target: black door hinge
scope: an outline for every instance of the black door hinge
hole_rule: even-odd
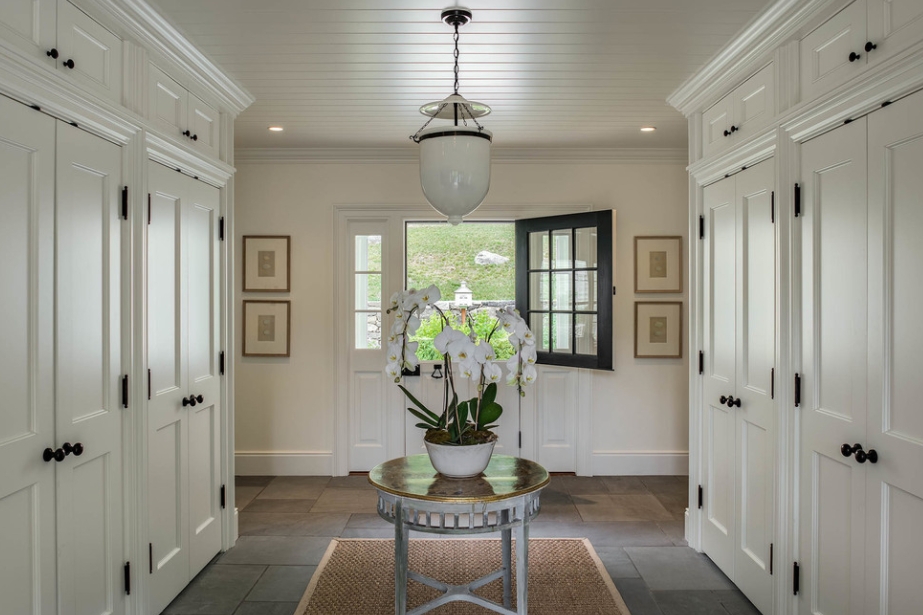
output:
[[[770,575],[773,575],[773,569],[774,549],[774,545],[772,542],[770,545],[770,552],[769,571]]]
[[[800,374],[796,373],[795,375],[794,392],[794,403],[795,407],[799,407],[801,402],[801,378]]]
[[[122,386],[121,395],[122,399],[121,400],[123,408],[128,408],[129,400],[129,376],[125,374],[122,378]]]
[[[773,223],[774,225],[775,219],[774,212],[775,208],[775,205],[774,190],[771,194],[771,223]]]
[[[793,565],[793,595],[798,595],[800,590],[800,566],[796,561]]]
[[[613,286],[612,289],[612,293],[614,297],[616,294],[616,286]]]
[[[226,352],[222,351],[219,354],[219,374],[224,376],[225,372],[225,353]]]
[[[698,367],[699,373],[700,375],[704,374],[704,353],[703,351],[699,351],[698,362]]]
[[[704,215],[700,215],[699,218],[699,235],[700,239],[704,239],[705,235],[705,220]]]
[[[130,566],[130,562],[126,562],[124,566],[124,586],[126,595],[131,595],[131,581]]]
[[[151,371],[149,368],[147,371],[147,399],[150,400],[151,398],[151,384],[152,380]]]
[[[126,220],[128,219],[128,188],[126,185],[122,190],[121,213],[122,218]]]
[[[220,504],[222,509],[226,509],[226,486],[222,485],[220,489]]]
[[[149,573],[152,574],[154,569],[153,559],[153,547],[152,543],[149,543]]]
[[[774,399],[774,368],[771,368],[771,399]]]
[[[798,218],[801,214],[801,189],[800,185],[796,183],[794,190],[794,216]]]
[[[149,192],[148,196],[147,211],[147,224],[150,226],[152,218],[151,195]]]
[[[704,493],[703,488],[700,484],[698,487],[698,508],[701,509],[703,508],[704,498]]]
[[[225,232],[224,231],[225,225],[225,221],[224,217],[220,217],[219,220],[219,240],[223,241]]]
[[[521,449],[522,447],[522,434],[521,430],[518,434],[518,448]]]

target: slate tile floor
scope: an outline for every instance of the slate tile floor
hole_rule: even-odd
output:
[[[531,537],[587,537],[591,541],[633,615],[758,615],[758,611],[709,559],[685,546],[683,521],[687,489],[687,477],[594,477],[554,476],[542,496],[542,513],[530,526]],[[167,608],[163,615],[292,615],[331,538],[392,538],[393,528],[375,513],[376,495],[365,476],[338,477],[237,477],[236,488],[240,538],[235,548],[216,557]]]

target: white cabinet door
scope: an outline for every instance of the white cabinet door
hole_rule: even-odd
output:
[[[59,51],[58,66],[82,86],[101,97],[121,106],[122,100],[122,41],[114,34],[71,4],[65,0],[60,0],[58,7],[58,19],[57,47]]]
[[[218,365],[218,313],[219,309],[217,263],[218,190],[151,161],[149,177],[151,212],[148,233],[148,312],[147,319],[148,363],[151,384],[148,417],[149,532],[154,570],[151,580],[150,611],[159,613],[220,549],[219,446],[221,419]]]
[[[214,157],[218,157],[219,121],[219,114],[217,110],[192,94],[188,94],[188,110],[187,115],[188,129],[191,133],[190,137],[199,149]]]
[[[737,231],[736,182],[733,176],[706,187],[704,193],[706,228],[704,307],[705,367],[703,437],[704,491],[702,531],[702,548],[724,572],[733,578],[736,527],[735,454],[736,425],[735,410],[725,404],[727,397],[736,395],[737,386],[736,351],[737,312],[736,307],[737,288],[736,235]]]
[[[732,135],[731,128],[733,124],[733,95],[729,94],[702,114],[702,124],[703,155],[707,157],[721,151],[730,144],[730,139]]]
[[[734,141],[744,139],[755,134],[760,129],[768,125],[775,115],[775,97],[773,65],[769,64],[755,74],[733,92],[733,124],[735,128]]]
[[[3,409],[0,413],[0,515],[0,551],[4,569],[0,577],[0,594],[4,611],[26,615],[56,615],[55,462],[43,462],[42,453],[46,447],[57,448],[54,430],[54,212],[55,120],[0,95],[0,209],[0,288],[5,289],[0,294],[0,388],[3,392]]]
[[[919,376],[920,349],[923,344],[923,326],[918,315],[923,296],[919,267],[923,261],[923,209],[920,196],[923,191],[923,94],[919,92],[869,116],[868,291],[869,302],[868,387],[868,432],[864,439],[855,440],[880,455],[877,463],[866,463],[866,512],[868,520],[866,531],[866,597],[864,614],[923,613],[923,584],[919,581],[923,563],[923,472],[923,414],[920,410],[923,382]]]
[[[56,283],[56,343],[55,412],[57,441],[79,447],[62,462],[56,464],[57,500],[58,589],[61,615],[99,615],[124,613],[125,607],[122,580],[122,420],[121,377],[123,289],[121,263],[121,154],[120,147],[59,121],[57,125]]]
[[[763,613],[771,610],[770,544],[772,540],[773,462],[775,447],[775,426],[772,397],[775,318],[775,246],[772,207],[774,161],[768,160],[705,188],[706,228],[704,308],[705,312],[704,462],[702,548]]]
[[[801,296],[801,395],[800,406],[801,434],[799,514],[800,522],[801,612],[864,615],[865,552],[864,548],[866,511],[865,466],[841,454],[841,445],[865,442],[867,416],[868,306],[867,173],[866,118],[862,118],[810,141],[802,146]]]
[[[56,26],[57,0],[3,0],[0,4],[0,37],[34,56],[42,58],[50,63],[55,60],[46,54],[56,46]]]
[[[149,64],[149,103],[148,118],[160,127],[170,135],[179,137],[186,129],[188,109],[189,104],[187,91],[153,64]]]
[[[861,70],[866,64],[866,53],[864,47],[866,42],[866,6],[864,0],[856,0],[806,36],[800,42],[801,94],[801,101],[813,100],[823,93],[846,81]],[[850,54],[857,54],[858,58]]]
[[[868,42],[878,46],[868,53],[868,62],[873,63],[889,57],[923,38],[923,3],[918,0],[868,0]]]

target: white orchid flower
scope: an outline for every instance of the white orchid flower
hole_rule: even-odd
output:
[[[536,380],[537,376],[537,368],[533,365],[526,365],[523,369],[521,379],[523,385],[530,384]]]
[[[510,386],[516,386],[520,384],[519,376],[516,371],[512,371],[508,374],[506,383]]]
[[[453,329],[449,327],[445,327],[433,340],[434,346],[439,353],[443,355],[447,355],[447,350],[448,344],[454,340],[454,336],[457,332]]]
[[[419,316],[416,313],[410,317],[407,322],[407,330],[410,335],[414,335],[420,327],[421,323]]]
[[[421,309],[422,307],[431,305],[437,302],[441,299],[441,294],[437,286],[434,284],[419,292],[417,296]]]
[[[503,374],[501,367],[495,363],[490,362],[484,365],[483,370],[486,382],[500,382],[502,378]]]
[[[496,360],[496,351],[492,345],[485,341],[483,341],[476,346],[474,355],[476,362],[483,364]]]
[[[518,352],[511,357],[507,360],[506,365],[507,369],[511,372],[519,373],[520,365],[520,356]]]
[[[404,335],[397,333],[391,333],[388,338],[389,345],[392,344],[403,345]]]
[[[405,360],[403,366],[409,369],[414,369],[421,362],[414,351],[409,353],[405,355]]]
[[[401,302],[401,297],[402,293],[400,291],[393,293],[390,299],[390,310],[396,310]]]
[[[479,379],[480,373],[480,366],[472,359],[460,361],[458,368],[460,378],[468,378],[474,380]]]
[[[457,338],[453,340],[448,344],[447,349],[452,358],[459,361],[464,361],[472,357],[473,357],[476,347],[463,333],[460,339]]]
[[[391,334],[397,336],[402,336],[405,330],[406,324],[402,319],[396,319],[392,325],[390,331]]]
[[[385,369],[385,373],[390,377],[396,382],[399,382],[401,377],[401,366],[397,363],[388,363]]]
[[[520,352],[523,362],[529,365],[534,365],[537,360],[537,352],[535,347],[533,342],[533,344],[524,346]]]
[[[403,349],[403,345],[393,344],[388,344],[388,363],[398,363],[401,359]]]

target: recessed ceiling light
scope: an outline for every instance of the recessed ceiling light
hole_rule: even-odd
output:
[[[639,129],[643,132],[652,132],[656,130],[656,127],[650,126],[644,126]]]
[[[270,126],[268,129],[273,132],[281,132],[285,129],[281,126]]]

